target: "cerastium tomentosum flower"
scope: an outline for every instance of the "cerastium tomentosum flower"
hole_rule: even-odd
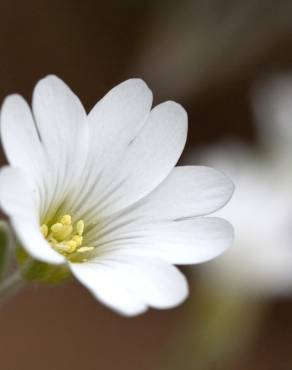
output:
[[[151,110],[152,94],[144,82],[138,79],[130,79],[117,86],[101,99],[87,115],[79,99],[61,80],[54,76],[49,76],[38,82],[33,92],[32,111],[20,95],[9,96],[3,104],[1,115],[1,129],[3,146],[10,165],[1,170],[0,177],[0,197],[1,207],[9,217],[22,246],[33,259],[55,265],[67,266],[76,278],[90,290],[94,296],[105,304],[126,315],[134,315],[144,312],[148,307],[169,308],[178,305],[186,298],[188,291],[186,279],[173,264],[189,264],[203,262],[220,254],[231,244],[233,236],[232,226],[220,218],[201,217],[217,210],[228,201],[233,191],[233,183],[221,173],[210,168],[193,166],[175,167],[185,144],[187,132],[187,114],[180,105],[170,101],[160,104]]]

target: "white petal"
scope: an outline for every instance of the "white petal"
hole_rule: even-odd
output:
[[[110,253],[102,258],[111,261],[112,266],[118,269],[120,276],[120,278],[127,282],[130,289],[147,304],[152,307],[162,309],[172,308],[182,303],[188,295],[188,286],[185,276],[175,267],[168,263],[158,259],[144,256],[123,256],[118,253]]]
[[[11,95],[4,101],[1,112],[1,131],[3,144],[6,155],[9,162],[12,166],[20,168],[27,174],[27,179],[33,187],[38,189],[37,194],[40,208],[44,207],[44,200],[48,192],[48,187],[51,182],[48,176],[48,166],[42,144],[41,144],[32,114],[30,108],[24,99],[18,95]]]
[[[44,155],[42,146],[40,142],[30,108],[24,99],[18,95],[12,95],[4,100],[1,112],[1,130],[3,146],[8,160],[11,165],[17,167],[22,168],[27,174],[35,179],[41,175],[44,165]]]
[[[154,227],[153,236],[148,239],[149,247],[157,252],[157,256],[175,264],[191,264],[204,262],[214,258],[221,254],[232,245],[233,239],[233,229],[230,223],[222,219],[213,217],[205,218],[198,218],[168,223],[169,224]]]
[[[110,234],[106,234],[97,241],[97,246],[100,254],[104,254],[113,252],[124,256],[133,255],[138,255],[159,258],[174,264],[188,264],[201,263],[214,258],[221,254],[232,245],[234,236],[233,229],[230,223],[223,219],[212,217],[201,217],[197,218],[160,223],[158,222],[146,224],[125,224],[121,228],[113,230]]]
[[[124,315],[131,316],[141,314],[147,310],[147,305],[145,304],[130,290],[124,284],[115,268],[109,265],[93,263],[89,262],[90,263],[80,263],[82,264],[74,263],[70,264],[71,271],[79,281],[87,287],[96,298],[106,305],[119,312]]]
[[[129,144],[138,134],[148,118],[150,112],[152,101],[152,93],[145,83],[139,79],[130,79],[120,84],[107,93],[94,107],[88,115],[88,124],[90,140],[90,149],[89,160],[87,161],[83,175],[79,182],[82,186],[83,192],[83,198],[80,197],[80,192],[75,192],[73,202],[77,204],[76,210],[82,214],[83,207],[80,211],[80,205],[84,204],[84,209],[89,208],[85,200],[88,199],[87,194],[89,194],[89,203],[91,204],[98,199],[102,191],[108,187],[108,185],[116,175],[118,166],[116,164],[121,158]]]
[[[169,174],[178,160],[184,147],[187,133],[187,115],[183,108],[179,105],[173,102],[166,102],[154,108],[151,112],[147,122],[137,137],[131,142],[122,158],[107,168],[102,177],[98,185],[93,189],[91,195],[84,206],[87,210],[87,217],[95,217],[103,211],[103,215],[112,214],[132,204],[149,193],[163,181]],[[91,208],[92,212],[88,212]]]
[[[175,167],[174,169],[164,182],[148,196],[142,200],[139,206],[135,211],[137,215],[143,215],[152,220],[162,220],[166,219],[171,220],[189,217],[199,216],[209,214],[214,212],[225,205],[232,195],[234,188],[233,183],[224,174],[209,167],[197,166],[184,166],[182,167]]]
[[[139,79],[130,79],[116,86],[103,97],[94,107],[88,115],[90,135],[92,150],[91,154],[95,163],[100,171],[111,161],[119,156],[134,138],[141,129],[147,118],[150,112],[152,101],[152,93],[145,83]]]
[[[28,184],[24,175],[21,170],[10,167],[4,167],[0,173],[0,205],[4,212],[10,217],[16,233],[23,247],[36,259],[49,263],[58,264],[65,262],[64,257],[54,251],[41,234],[38,218],[39,217],[36,203],[35,194]]]
[[[150,306],[157,308],[164,309],[177,306],[185,300],[188,294],[188,289],[187,282],[183,274],[175,267],[161,260],[144,256],[126,256],[119,253],[119,251],[106,254],[95,260],[87,263],[79,264],[73,264],[73,271],[78,279],[79,279],[91,290],[99,297],[100,290],[103,289],[102,283],[99,278],[98,272],[103,265],[110,266],[115,273],[114,276],[113,286],[117,291],[121,282],[129,292],[132,292],[133,296]],[[89,274],[87,265],[91,265]]]
[[[55,193],[55,199],[49,199],[50,203],[53,203],[66,194],[68,187],[74,185],[80,177],[80,173],[83,171],[88,152],[88,130],[86,122],[86,114],[82,105],[77,96],[71,91],[67,85],[55,76],[48,76],[38,82],[34,90],[33,97],[33,110],[41,140],[48,155],[51,166],[52,176],[55,180],[55,184],[50,186],[51,190]]]
[[[28,220],[23,220],[16,217],[11,217],[12,224],[19,239],[23,248],[34,258],[43,262],[51,264],[61,264],[66,263],[66,259],[55,251],[44,238],[42,234],[39,229],[39,224],[36,222],[32,222]]]
[[[79,99],[69,88],[64,82],[55,76],[51,75],[45,78],[40,80],[35,87],[33,94],[33,110],[42,142],[50,154],[55,157],[56,161],[62,159],[57,155],[67,150],[70,154],[78,150],[77,143],[81,144],[79,135],[85,126],[86,113]]]

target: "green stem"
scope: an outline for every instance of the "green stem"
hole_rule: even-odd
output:
[[[15,293],[23,286],[25,285],[25,281],[23,279],[22,274],[20,270],[17,270],[9,276],[0,282],[0,299],[1,303],[3,301],[11,295]]]

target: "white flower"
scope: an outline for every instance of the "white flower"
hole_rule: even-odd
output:
[[[227,202],[233,191],[233,184],[221,173],[207,167],[174,167],[180,156],[185,144],[187,129],[187,114],[181,106],[173,102],[165,102],[151,110],[152,94],[144,82],[138,79],[131,79],[117,86],[95,105],[88,115],[79,100],[63,82],[54,76],[49,76],[38,82],[33,94],[32,113],[26,102],[19,95],[12,95],[5,100],[1,113],[1,124],[3,145],[11,167],[4,168],[0,174],[0,199],[2,208],[8,215],[23,246],[35,259],[52,264],[67,264],[75,277],[91,291],[95,297],[105,304],[126,315],[134,315],[144,312],[148,307],[169,308],[181,303],[186,297],[188,292],[186,279],[173,264],[186,264],[203,262],[218,255],[228,247],[232,240],[232,229],[229,223],[221,219],[200,217],[215,211]]]
[[[202,153],[201,161],[206,164],[216,166],[232,177],[236,188],[235,193],[227,207],[215,214],[219,217],[223,217],[232,222],[236,231],[234,246],[217,259],[206,264],[200,269],[201,277],[212,286],[222,291],[235,293],[247,297],[282,295],[292,291],[292,199],[291,182],[287,181],[287,175],[280,178],[278,169],[268,158],[241,145],[231,144],[214,147]]]
[[[229,205],[216,214],[232,222],[236,230],[234,246],[222,256],[204,265],[200,270],[202,277],[212,285],[225,291],[232,291],[241,294],[256,296],[290,295],[292,291],[292,179],[291,169],[292,149],[292,76],[280,76],[256,85],[252,95],[252,100],[258,131],[259,147],[255,151],[241,144],[236,143],[225,145],[219,145],[196,154],[204,164],[215,166],[231,176],[236,186],[236,191]]]

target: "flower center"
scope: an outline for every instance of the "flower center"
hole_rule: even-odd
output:
[[[74,253],[80,254],[91,251],[95,247],[90,247],[82,246],[83,239],[84,225],[84,221],[80,220],[73,225],[72,222],[72,218],[69,214],[65,214],[67,215],[62,216],[59,222],[53,224],[49,227],[47,224],[43,224],[40,229],[43,235],[55,250],[64,256],[68,257]]]

